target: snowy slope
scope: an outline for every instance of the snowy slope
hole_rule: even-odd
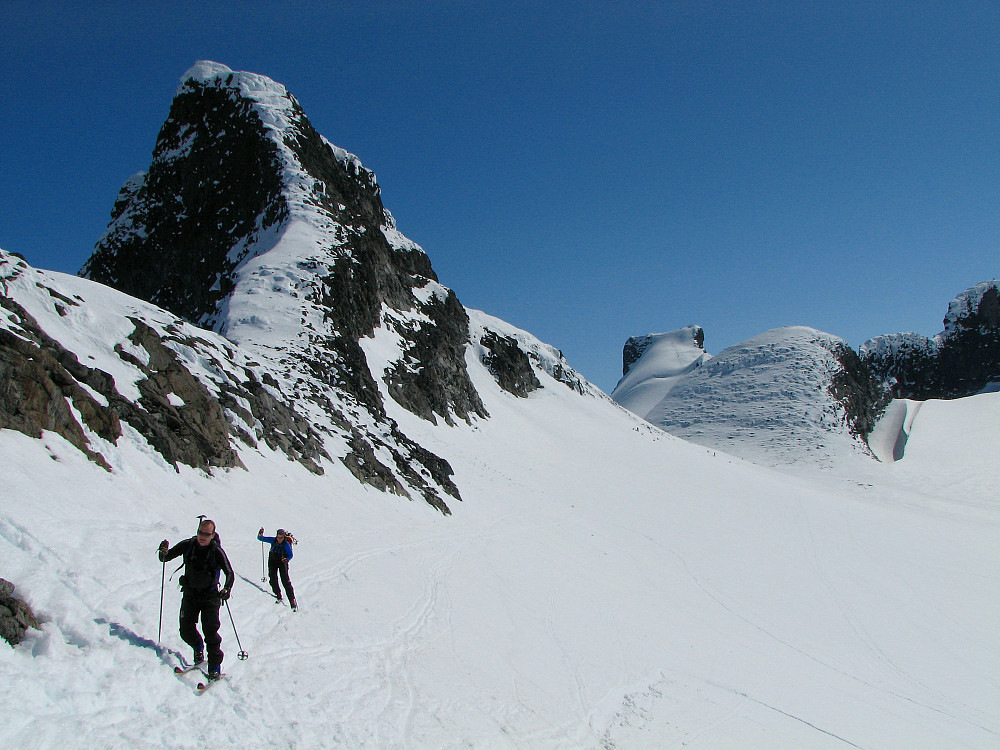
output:
[[[265,452],[245,452],[246,470],[205,473],[166,467],[139,442],[122,438],[114,473],[99,468],[60,438],[0,431],[0,568],[46,622],[16,649],[0,647],[0,709],[8,748],[256,746],[382,748],[775,748],[988,748],[1000,741],[997,629],[1000,625],[997,480],[995,465],[984,456],[964,463],[970,484],[925,495],[925,477],[953,470],[937,435],[994,431],[997,393],[956,415],[943,403],[911,475],[906,457],[860,487],[846,475],[836,489],[784,476],[667,436],[603,398],[582,394],[538,371],[544,387],[523,400],[501,390],[470,347],[467,365],[492,419],[453,427],[432,424],[390,403],[404,430],[451,461],[465,497],[447,518],[424,504],[379,493],[340,471],[320,476]],[[213,516],[239,575],[230,610],[248,660],[239,662],[232,626],[224,614],[227,682],[202,697],[169,669],[188,654],[175,632],[178,592],[166,583],[162,642],[157,644],[161,568],[153,554],[160,539],[178,540],[192,533],[199,513]],[[294,614],[274,604],[261,583],[260,526],[291,528],[300,538],[291,572],[303,611]]]

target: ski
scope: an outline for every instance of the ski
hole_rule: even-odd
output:
[[[174,666],[174,673],[178,675],[186,674],[192,671],[197,670],[204,672],[201,665],[184,665],[180,666]]]
[[[219,675],[216,679],[210,679],[205,682],[199,682],[197,685],[197,692],[200,694],[205,692],[214,685],[228,678],[228,675],[223,673]]]

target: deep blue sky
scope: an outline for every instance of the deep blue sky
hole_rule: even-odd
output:
[[[440,278],[467,305],[500,317],[561,348],[573,366],[608,392],[621,375],[621,347],[628,336],[701,324],[711,353],[776,326],[806,324],[843,337],[855,348],[872,335],[908,330],[937,334],[950,299],[971,285],[1000,275],[1000,4],[993,2],[803,2],[448,2],[16,3],[0,0],[3,52],[0,56],[0,247],[23,254],[36,267],[76,273],[94,247],[123,180],[146,166],[180,76],[199,58],[266,75],[288,86],[319,131],[374,170],[401,231],[426,249]]]

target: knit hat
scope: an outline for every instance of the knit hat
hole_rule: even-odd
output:
[[[276,536],[285,536],[286,532],[282,529],[279,528],[276,533]]]

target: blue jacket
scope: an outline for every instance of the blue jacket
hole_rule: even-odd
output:
[[[269,537],[258,535],[258,540],[267,543],[271,544],[269,555],[285,559],[290,561],[293,556],[292,546],[286,536],[281,544],[278,544],[275,537]]]

